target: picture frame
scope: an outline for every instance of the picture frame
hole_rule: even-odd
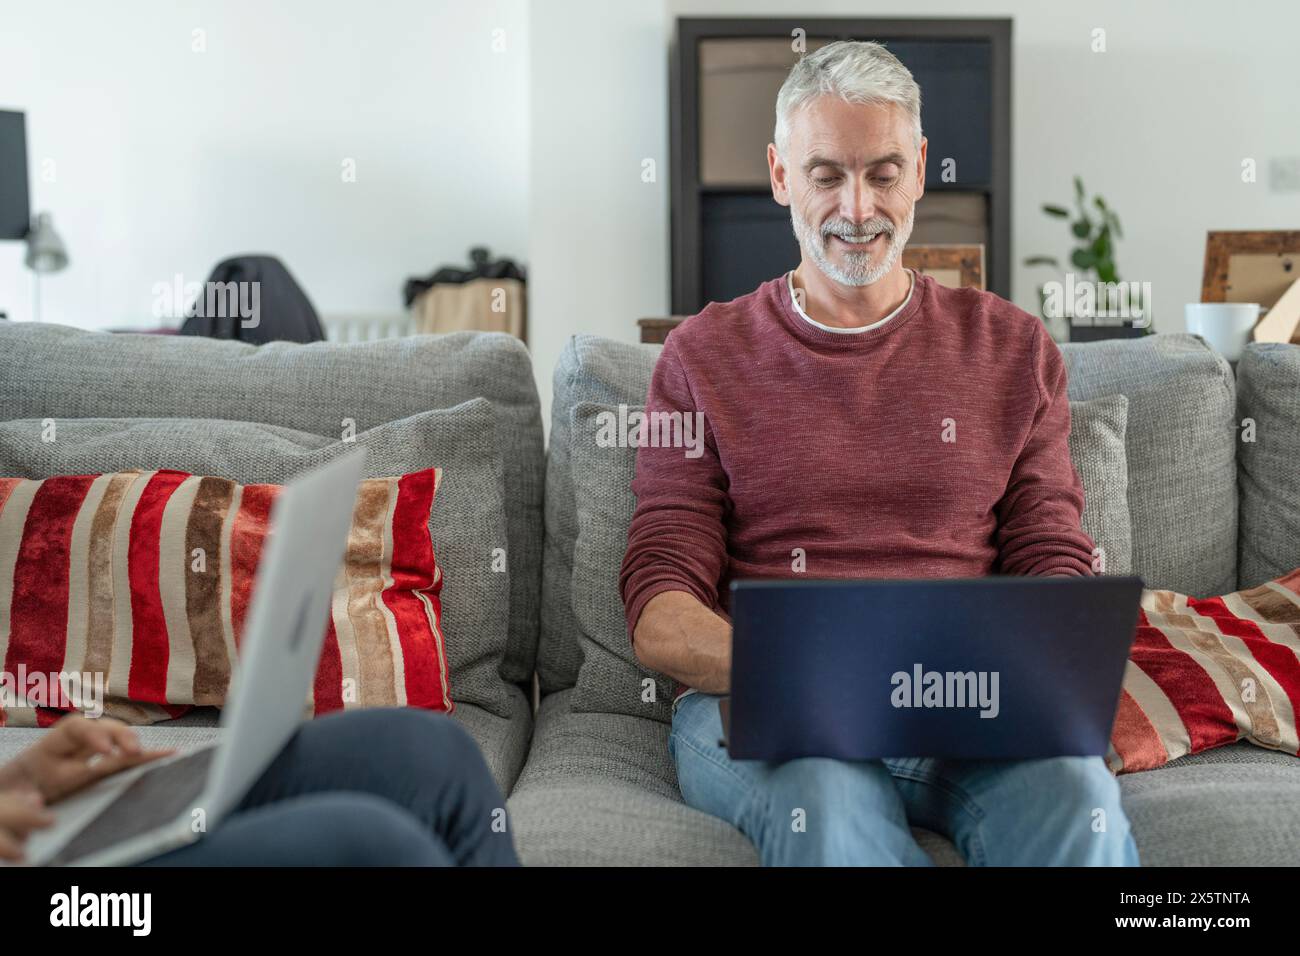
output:
[[[1300,230],[1208,231],[1202,285],[1201,301],[1207,303],[1259,303],[1261,316],[1252,333],[1254,341],[1300,342]]]
[[[1207,235],[1201,297],[1201,302],[1258,302],[1263,310],[1270,309],[1300,275],[1300,230],[1290,231],[1209,231]]]
[[[905,247],[902,256],[903,266],[931,276],[941,284],[953,287],[971,287],[985,291],[985,257],[983,244],[932,244]]]

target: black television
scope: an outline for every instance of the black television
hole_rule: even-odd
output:
[[[0,240],[20,240],[26,237],[30,227],[29,193],[24,113],[0,110]]]

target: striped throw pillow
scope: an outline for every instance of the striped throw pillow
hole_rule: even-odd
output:
[[[1298,754],[1297,714],[1300,710],[1300,573],[1300,568],[1273,582],[1220,597],[1197,599],[1165,590],[1144,592],[1135,642],[1131,650],[1108,756],[1109,765],[1115,773],[1150,769],[1186,755],[1244,740],[1268,749]]]
[[[222,706],[230,680],[232,660],[237,656],[273,501],[282,487],[160,470],[52,477],[42,480],[0,478],[0,724],[46,726],[67,710],[99,710],[132,723],[149,723],[177,716],[196,706]],[[451,712],[440,597],[443,575],[435,559],[427,525],[442,471],[432,468],[398,477],[366,479],[359,486],[344,562],[334,583],[330,621],[308,705],[315,714],[356,707],[404,705]]]

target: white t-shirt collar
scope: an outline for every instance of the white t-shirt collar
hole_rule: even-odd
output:
[[[827,332],[849,334],[862,333],[880,327],[898,315],[909,303],[915,287],[915,274],[909,268],[909,292],[901,304],[888,315],[877,321],[865,326],[846,328],[828,326],[811,318],[800,305],[793,282],[793,270],[787,273],[787,283],[792,304],[798,315],[812,325]]]

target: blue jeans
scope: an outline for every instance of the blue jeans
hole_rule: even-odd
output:
[[[910,826],[916,825],[948,836],[970,865],[1023,866],[1136,866],[1140,861],[1121,805],[1118,784],[1100,757],[1070,757],[1014,761],[970,761],[906,758],[851,762],[809,757],[782,763],[732,760],[719,744],[723,731],[716,696],[695,692],[676,704],[669,743],[684,800],[692,807],[730,822],[754,842],[763,865],[931,865],[932,861],[911,836]]]
[[[144,863],[151,866],[475,866],[518,865],[505,815],[505,799],[495,783],[473,738],[450,716],[422,710],[381,708],[337,713],[304,723],[230,817],[197,842]]]

